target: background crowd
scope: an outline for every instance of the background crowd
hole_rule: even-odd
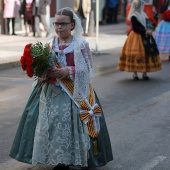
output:
[[[28,36],[29,32],[33,32],[33,36],[41,37],[41,33],[40,24],[41,22],[43,26],[47,37],[49,34],[49,24],[47,23],[46,16],[47,10],[46,12],[46,7],[51,5],[51,0],[4,0],[4,7],[3,18],[5,19],[6,27],[6,34],[11,34],[10,25],[10,21],[12,21],[12,35],[16,35],[15,30],[15,22],[17,18],[19,18],[23,19],[24,23],[25,32],[24,36]],[[74,10],[81,20],[83,28],[83,33],[85,36],[90,35],[94,32],[95,23],[96,7],[96,0],[74,0]],[[102,19],[101,24],[107,24],[118,23],[118,18],[117,20],[120,3],[120,1],[123,5],[124,10],[123,14],[125,17],[127,0],[104,0],[104,7],[102,11]]]
[[[40,21],[42,23],[47,34],[45,35],[48,36],[49,34],[49,27],[46,18],[46,13],[47,13],[46,9],[47,5],[49,5],[51,4],[51,0],[21,0],[23,1],[17,0],[5,0],[4,3],[4,12],[3,16],[7,21],[7,34],[10,34],[10,19],[12,22],[12,35],[16,35],[15,30],[15,19],[19,17],[20,17],[24,20],[25,32],[25,36],[28,36],[29,29],[32,33],[33,31],[33,36],[41,37]]]
[[[50,31],[49,24],[46,17],[47,11],[46,7],[51,5],[51,0],[4,0],[4,7],[3,18],[5,19],[6,29],[6,34],[11,35],[16,35],[15,28],[15,24],[16,18],[22,18],[25,30],[24,36],[28,36],[31,31],[32,36],[39,37],[43,36],[41,33],[44,29],[46,32],[46,36],[48,36]],[[74,10],[81,20],[83,28],[83,36],[89,36],[93,35],[95,26],[96,14],[96,0],[74,0]],[[99,24],[118,24],[119,20],[120,10],[121,10],[123,17],[127,19],[127,6],[131,0],[104,0],[104,6],[102,10],[102,20]],[[163,19],[163,13],[168,9],[169,0],[152,0],[153,10],[153,16],[151,17],[154,21],[156,27]],[[10,27],[10,22],[12,22],[12,27]],[[158,43],[157,36],[155,37]],[[121,3],[121,9],[119,8]],[[166,10],[160,10],[165,8]],[[144,2],[148,2],[147,0]],[[157,35],[157,31],[156,34]]]

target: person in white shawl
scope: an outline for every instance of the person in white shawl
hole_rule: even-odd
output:
[[[131,6],[128,16],[128,20],[130,21],[132,26],[132,30],[130,32],[122,49],[118,66],[118,69],[121,71],[133,72],[133,79],[135,80],[139,80],[138,74],[136,73],[141,72],[143,80],[149,80],[149,78],[147,74],[147,72],[151,72],[161,70],[162,68],[158,49],[154,39],[152,35],[152,30],[148,28],[146,24],[146,20],[149,19],[144,10],[145,1],[141,0],[133,0]]]

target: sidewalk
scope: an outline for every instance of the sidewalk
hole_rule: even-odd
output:
[[[37,41],[41,41],[43,43],[47,42],[48,39],[45,36],[45,32],[43,33],[41,38],[38,38],[32,37],[32,32],[28,37],[24,37],[24,32],[17,32],[18,36],[6,35],[0,35],[0,70],[11,67],[16,66],[20,64],[19,61],[21,56],[23,52],[24,46],[28,43],[33,43]],[[92,35],[94,36],[85,37],[89,43],[90,47],[92,51],[96,51],[96,45],[97,47],[97,51],[101,52],[105,51],[110,52],[114,51],[115,48],[121,48],[126,38],[126,31],[129,27],[123,22],[122,22],[118,24],[106,25],[100,25],[99,27],[99,31],[98,44],[96,44],[96,34]]]

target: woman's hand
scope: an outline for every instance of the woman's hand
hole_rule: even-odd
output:
[[[53,70],[48,73],[48,76],[54,78],[61,78],[59,79],[65,78],[69,76],[69,71],[67,67],[62,67],[64,68],[57,68]]]

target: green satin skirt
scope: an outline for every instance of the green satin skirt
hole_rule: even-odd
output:
[[[32,160],[34,141],[35,131],[39,114],[39,102],[43,84],[39,82],[34,89],[31,94],[26,105],[21,118],[15,137],[13,143],[9,156],[17,160],[25,163],[32,164]],[[109,136],[104,116],[104,113],[100,118],[100,132],[97,138],[96,137],[97,142],[98,154],[94,156],[93,144],[94,140],[90,138],[91,146],[89,152],[88,167],[92,168],[93,167],[98,167],[106,165],[108,162],[113,160],[112,150]],[[100,105],[99,101],[96,94],[96,102]]]

